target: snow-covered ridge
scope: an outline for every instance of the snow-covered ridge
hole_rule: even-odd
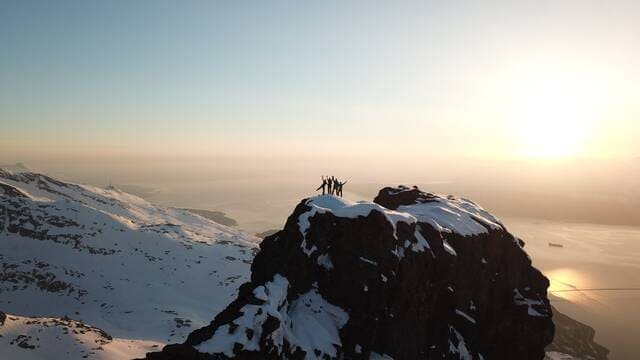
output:
[[[472,236],[486,233],[492,230],[507,230],[501,221],[473,201],[451,195],[444,195],[422,192],[416,187],[401,186],[393,188],[389,187],[382,189],[374,201],[397,211],[408,213],[416,217],[419,222],[427,223],[439,232],[447,232],[464,236]]]
[[[504,229],[502,223],[494,216],[475,203],[471,201],[461,198],[457,198],[451,195],[446,197],[438,197],[437,200],[398,207],[397,211],[406,212],[415,216],[420,222],[424,222],[429,224],[441,231],[450,232],[465,236],[470,236],[488,232],[489,229],[498,230]]]
[[[398,222],[403,222],[409,224],[420,222],[427,223],[439,231],[455,233],[464,236],[471,236],[486,233],[489,229],[496,230],[505,229],[500,220],[472,201],[450,195],[446,196],[431,194],[428,198],[418,198],[414,204],[400,206],[395,210],[388,209],[376,203],[364,201],[355,202],[331,195],[314,196],[304,203],[312,209],[300,215],[298,221],[300,232],[305,236],[309,227],[311,218],[318,214],[332,213],[335,217],[347,218],[366,217],[373,211],[379,212],[385,216],[395,229]],[[402,189],[411,190],[406,187],[401,187],[389,195],[398,195]]]
[[[140,228],[141,225],[164,224],[173,224],[189,228],[190,231],[205,230],[212,225],[216,228],[215,233],[220,229],[238,234],[238,231],[233,231],[226,227],[206,219],[189,211],[171,208],[161,208],[137,196],[129,194],[113,187],[105,189],[89,185],[84,185],[62,182],[44,175],[26,172],[20,173],[15,173],[0,168],[0,187],[4,188],[5,193],[11,188],[18,190],[31,199],[43,203],[71,203],[98,211],[112,218],[123,225],[133,229]],[[249,242],[256,242],[255,238],[248,236]],[[241,237],[248,237],[245,233]]]
[[[353,202],[343,198],[332,195],[320,195],[309,199],[304,203],[312,208],[311,210],[300,215],[298,222],[301,233],[305,234],[310,225],[309,219],[317,214],[332,213],[335,217],[350,218],[355,218],[361,216],[366,217],[373,211],[377,211],[383,214],[389,222],[393,224],[395,229],[395,224],[400,221],[410,224],[416,222],[416,218],[410,214],[405,212],[400,212],[387,209],[378,204],[372,202],[364,201]]]
[[[372,211],[376,211],[384,215],[388,222],[392,225],[395,231],[398,222],[403,222],[408,224],[412,224],[416,222],[416,218],[412,215],[387,209],[373,202],[363,201],[354,202],[343,198],[332,195],[321,195],[310,198],[304,203],[311,209],[298,217],[298,225],[301,233],[306,239],[306,234],[310,224],[310,219],[319,214],[323,214],[330,213],[337,217],[345,218],[367,217]],[[310,255],[316,250],[314,247],[308,248],[306,242],[303,242],[302,246],[306,254]]]
[[[211,314],[223,308],[236,293],[239,285],[248,280],[250,263],[257,248],[257,238],[183,210],[160,207],[114,188],[107,189],[63,182],[44,175],[27,172],[17,173],[0,169],[0,310],[18,317],[33,317],[69,318],[101,329],[115,338],[136,341],[140,339],[160,344],[182,340],[192,329],[207,324]],[[44,347],[25,350],[35,359],[51,353]],[[109,358],[108,351],[98,350],[88,358]],[[146,346],[135,347],[138,358],[149,350]],[[3,342],[0,347],[17,345]],[[61,337],[60,341],[72,341]]]

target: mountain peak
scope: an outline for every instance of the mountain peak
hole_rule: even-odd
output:
[[[547,293],[548,281],[531,263],[519,240],[509,233],[498,219],[471,201],[451,196],[441,196],[403,186],[382,189],[374,202],[355,202],[329,195],[312,197],[301,201],[288,219],[283,229],[264,240],[252,266],[251,281],[241,286],[239,296],[207,326],[191,333],[185,343],[166,346],[162,352],[147,355],[151,359],[213,359],[224,358],[247,359],[351,358],[355,359],[390,358],[401,359],[424,358],[505,358],[540,359],[544,357],[544,347],[551,342],[554,330]]]

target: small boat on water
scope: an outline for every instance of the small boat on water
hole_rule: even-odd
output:
[[[562,244],[549,242],[549,246],[552,247],[563,248],[563,245]]]

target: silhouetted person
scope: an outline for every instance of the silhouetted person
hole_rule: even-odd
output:
[[[338,183],[337,179],[333,176],[331,178],[332,185],[333,191],[334,196],[335,195],[337,195],[338,187]]]
[[[317,191],[321,189],[322,189],[322,195],[325,195],[325,190],[327,186],[328,183],[324,176],[322,178],[322,184],[315,190]]]
[[[328,194],[333,194],[333,183],[331,178],[327,177],[327,184],[328,190]]]
[[[341,198],[343,195],[343,187],[347,182],[348,181],[343,182],[339,182],[338,180],[338,194]]]

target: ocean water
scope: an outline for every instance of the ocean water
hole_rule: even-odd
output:
[[[562,312],[575,319],[591,326],[596,330],[596,341],[608,348],[611,352],[609,358],[614,359],[640,359],[640,227],[632,227],[558,222],[530,219],[502,218],[505,224],[511,232],[525,241],[525,248],[534,263],[551,281],[550,290],[552,303]],[[563,248],[549,247],[549,242],[563,244]]]

